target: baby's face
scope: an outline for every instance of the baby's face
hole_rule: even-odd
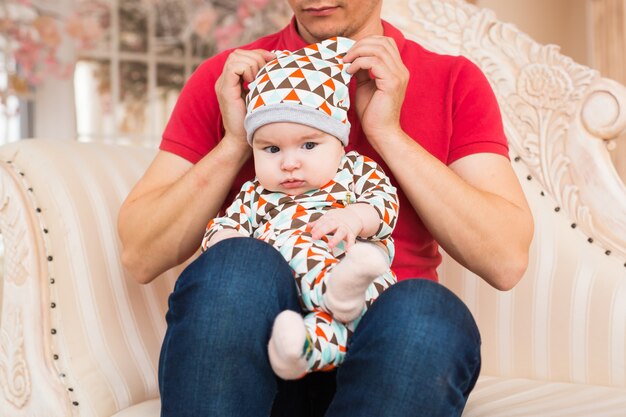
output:
[[[322,188],[335,176],[341,159],[345,152],[341,143],[336,137],[311,127],[295,123],[281,123],[268,123],[255,131],[252,144],[254,160],[257,179],[263,187],[271,191],[276,191],[291,195],[298,195],[314,189]]]

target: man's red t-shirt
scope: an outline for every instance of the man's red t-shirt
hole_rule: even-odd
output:
[[[461,158],[474,153],[495,153],[508,157],[508,148],[499,108],[492,90],[482,72],[466,58],[442,55],[428,51],[413,41],[405,39],[401,31],[384,21],[384,35],[395,39],[404,64],[411,73],[401,114],[401,126],[408,135],[441,161],[448,165]],[[226,51],[205,61],[192,75],[183,89],[164,132],[160,149],[181,156],[194,164],[214,148],[224,134],[214,86],[230,51]],[[400,206],[399,217],[393,235],[397,249],[392,267],[399,279],[416,278],[438,279],[436,269],[441,260],[437,244],[412,207],[403,192],[399,189]],[[240,48],[245,49],[296,50],[308,45],[296,32],[295,19],[280,32],[267,36]],[[354,110],[350,109],[348,116],[352,126],[347,151],[355,150],[377,161],[391,178],[392,183],[397,184],[388,167],[367,141]],[[246,180],[254,178],[253,163],[250,159],[239,174],[225,203],[229,202]],[[354,97],[355,85],[354,77],[350,86],[351,98]]]

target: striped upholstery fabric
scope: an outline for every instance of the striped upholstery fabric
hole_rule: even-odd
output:
[[[541,196],[542,191],[534,181],[528,181],[522,167],[516,166],[535,219],[535,234],[531,250],[529,267],[522,281],[510,292],[498,292],[447,257],[440,271],[441,281],[463,299],[473,313],[480,327],[483,341],[483,373],[489,375],[620,387],[626,397],[626,274],[625,259],[606,255],[604,249],[587,241],[588,237],[572,226],[567,216],[553,209],[557,206],[548,195]]]
[[[541,381],[519,378],[502,378],[487,376],[483,376],[479,380],[475,389],[471,395],[463,417],[624,417],[626,408],[626,396],[623,390],[595,385],[586,385]]]
[[[439,271],[442,283],[459,295],[469,307],[477,321],[481,332],[483,364],[481,376],[463,415],[469,417],[562,417],[589,417],[626,416],[626,268],[623,259],[606,254],[602,248],[592,243],[560,212],[555,211],[556,203],[533,181],[528,181],[523,167],[516,167],[535,219],[535,234],[531,250],[529,267],[522,281],[510,292],[497,292],[446,255]]]
[[[123,410],[115,414],[111,417],[160,417],[160,408],[161,404],[159,399],[153,399],[138,404]]]
[[[28,140],[0,149],[0,160],[12,162],[3,166],[3,184],[7,174],[18,181],[24,190],[30,189],[24,209],[30,213],[35,224],[36,239],[28,245],[39,247],[41,251],[33,254],[41,266],[36,275],[27,278],[40,285],[40,298],[28,301],[40,304],[42,317],[32,326],[25,326],[24,332],[35,339],[27,351],[42,358],[26,357],[33,389],[27,404],[9,415],[66,416],[71,409],[72,415],[89,416],[107,416],[145,400],[158,397],[157,364],[160,345],[165,329],[166,300],[178,273],[172,272],[148,285],[138,285],[126,276],[120,261],[120,249],[116,231],[117,212],[121,203],[156,152],[150,150],[62,141]],[[37,394],[36,384],[48,384],[56,387],[56,395]],[[8,310],[12,287],[4,285],[3,316]],[[33,402],[48,403],[45,407],[34,406],[32,415],[29,408]],[[38,370],[34,365],[42,361],[47,364]],[[7,246],[7,255],[13,249]]]

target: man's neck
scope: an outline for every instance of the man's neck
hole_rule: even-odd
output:
[[[348,36],[352,39],[356,41],[369,36],[384,36],[384,28],[381,20],[379,20],[372,22],[357,32]]]

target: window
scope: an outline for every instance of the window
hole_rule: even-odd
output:
[[[158,145],[162,131],[185,80],[202,60],[213,52],[207,44],[193,34],[183,41],[179,35],[186,24],[185,2],[173,1],[155,2],[154,7],[145,7],[140,0],[113,0],[109,31],[98,47],[82,55],[77,64],[75,74],[75,86],[78,138],[83,141],[119,142],[154,146]]]
[[[20,99],[12,90],[9,86],[9,82],[10,78],[15,71],[14,62],[7,62],[7,57],[0,52],[0,145],[16,141],[22,138],[30,135],[30,126],[27,122],[29,113],[29,102],[24,99]]]
[[[160,143],[160,137],[184,83],[194,70],[203,60],[217,52],[216,42],[208,36],[201,39],[192,28],[191,20],[202,6],[216,11],[217,25],[237,19],[242,7],[253,7],[254,1],[153,0],[150,7],[145,6],[147,0],[109,0],[112,6],[108,26],[108,32],[97,47],[83,53],[77,63],[74,79],[78,138],[82,141],[129,143],[155,147]],[[235,42],[244,42],[283,26],[290,17],[283,0],[270,1],[265,10],[272,10],[272,19],[266,18],[265,13],[253,13],[237,24],[237,28],[243,28],[243,33]]]

